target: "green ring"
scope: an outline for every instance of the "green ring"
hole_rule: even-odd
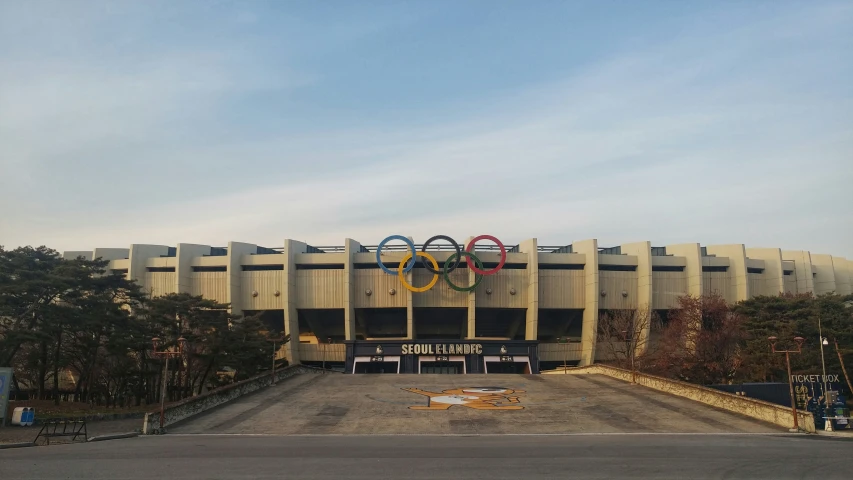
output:
[[[449,278],[448,265],[452,264],[456,257],[467,257],[474,261],[477,268],[482,269],[483,265],[479,258],[472,253],[463,250],[459,253],[454,253],[444,262],[443,272],[444,280],[453,290],[461,292],[469,292],[474,290],[480,283],[484,276],[480,274],[475,274],[475,280],[474,284],[468,287],[460,287],[454,284]]]

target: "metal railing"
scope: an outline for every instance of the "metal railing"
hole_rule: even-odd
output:
[[[574,253],[573,248],[571,244],[563,246],[547,246],[541,245],[537,247],[539,253]]]

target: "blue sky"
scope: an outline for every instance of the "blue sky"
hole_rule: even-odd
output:
[[[534,236],[544,245],[598,237],[602,247],[650,238],[655,245],[684,242],[731,243],[808,250],[853,258],[853,10],[851,2],[768,2],[372,1],[356,2],[216,1],[100,1],[0,2],[0,245],[46,244],[61,250],[184,242],[220,245],[232,240],[279,247],[285,237],[320,245],[339,244],[347,236],[371,245],[391,234],[411,235],[420,242],[439,232],[460,238],[489,232],[511,243]]]

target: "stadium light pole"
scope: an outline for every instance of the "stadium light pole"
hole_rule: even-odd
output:
[[[152,338],[153,349],[152,356],[164,359],[163,376],[161,389],[160,410],[159,427],[161,434],[164,427],[164,413],[166,396],[169,358],[182,356],[184,351],[187,340],[182,336],[177,340],[178,346],[178,351],[157,351],[160,341],[159,337]]]
[[[787,371],[793,419],[793,430],[799,431],[798,419],[791,371],[790,362],[790,353],[801,353],[801,349],[804,339],[804,338],[798,336],[793,338],[798,348],[795,350],[777,350],[775,346],[777,341],[777,337],[772,336],[767,338],[770,343],[772,353],[784,353],[786,358]]]

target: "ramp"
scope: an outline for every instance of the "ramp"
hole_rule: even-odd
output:
[[[553,375],[329,375],[299,375],[274,387],[270,387],[170,428],[172,433],[309,435],[324,434],[544,434],[599,433],[777,433],[783,430],[775,426],[601,375],[567,376]]]

